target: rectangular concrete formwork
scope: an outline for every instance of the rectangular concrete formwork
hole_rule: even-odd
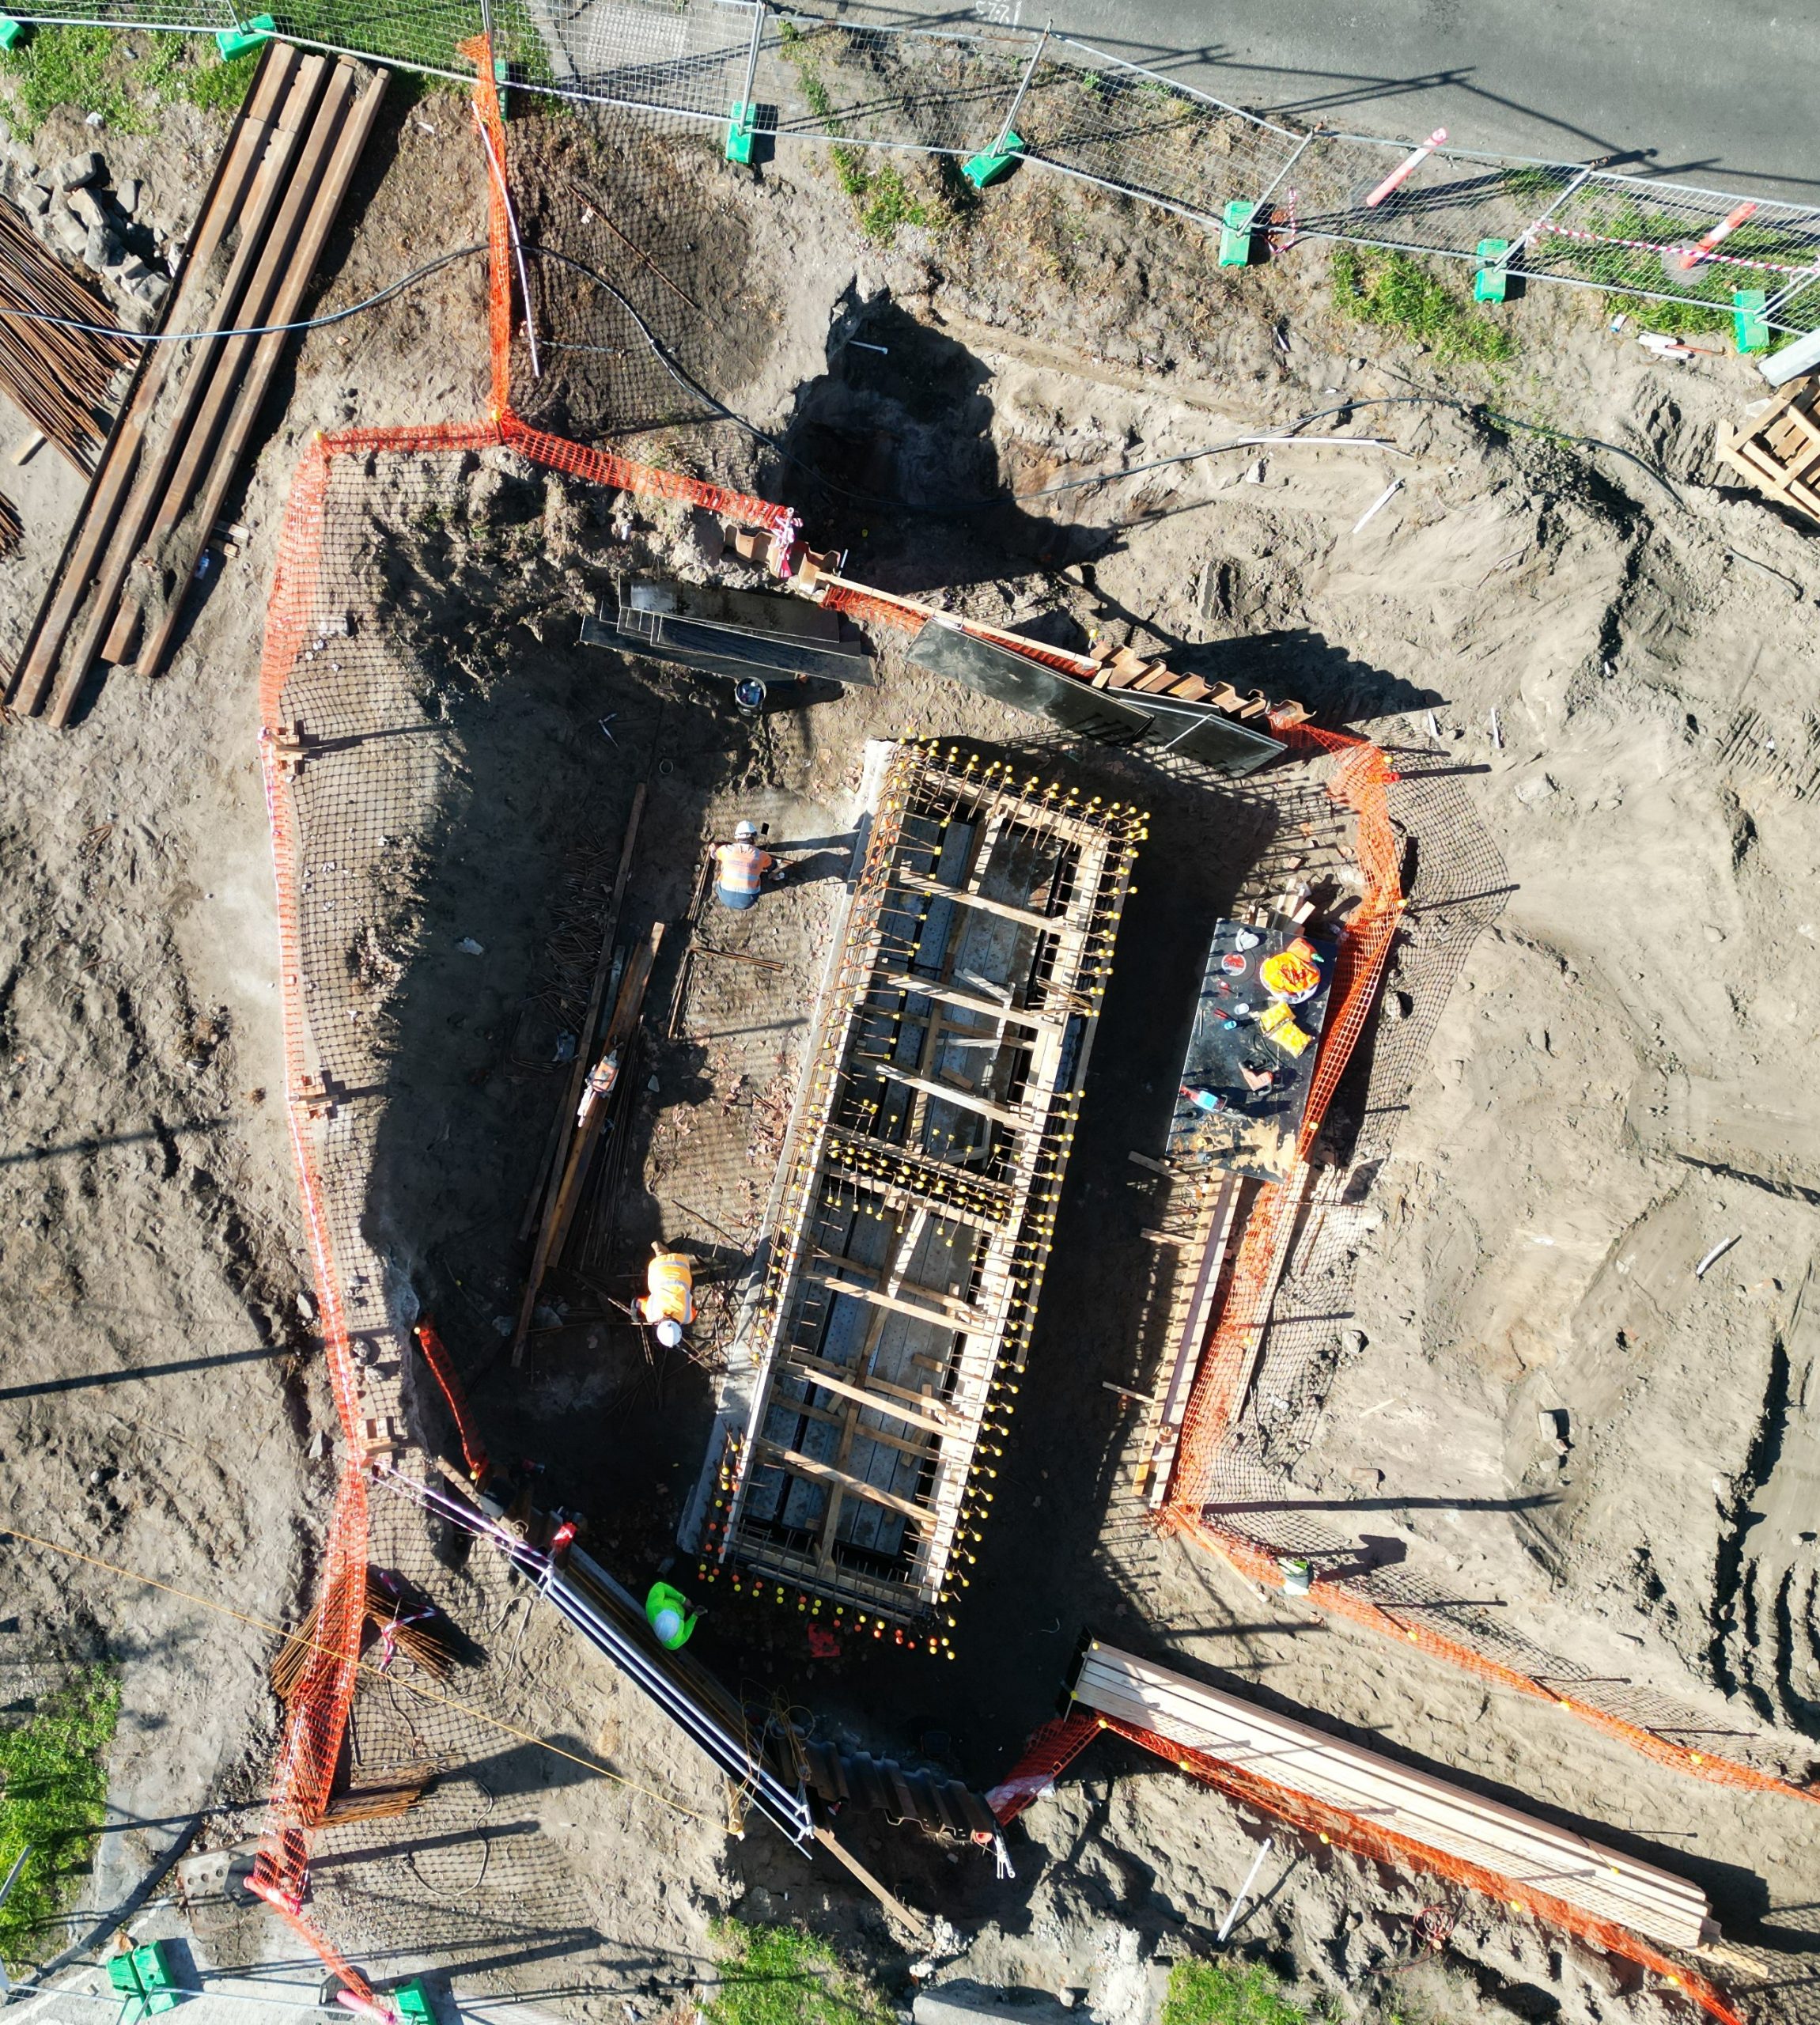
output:
[[[793,1139],[758,1327],[761,1349],[747,1430],[737,1447],[717,1548],[724,1564],[900,1625],[927,1627],[950,1594],[960,1539],[991,1494],[975,1474],[1008,1400],[996,1388],[1024,1362],[1076,1107],[1143,817],[1056,785],[1019,780],[1001,763],[910,746],[892,759]]]

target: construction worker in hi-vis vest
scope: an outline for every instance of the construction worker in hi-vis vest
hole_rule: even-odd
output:
[[[743,910],[755,904],[764,875],[777,868],[776,858],[757,846],[755,826],[744,819],[736,826],[734,842],[716,847],[717,876],[716,898],[722,906]]]
[[[634,1302],[634,1311],[641,1322],[653,1326],[660,1344],[674,1349],[683,1343],[684,1330],[695,1319],[691,1263],[685,1254],[666,1250],[661,1243],[653,1242],[653,1255],[647,1266],[647,1293]]]

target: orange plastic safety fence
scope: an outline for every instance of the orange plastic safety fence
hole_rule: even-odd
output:
[[[461,44],[456,52],[474,63],[475,69],[474,112],[487,164],[489,237],[489,324],[492,411],[496,416],[502,416],[510,409],[513,280],[513,271],[511,222],[508,204],[506,135],[498,93],[494,59],[490,37],[481,34]]]
[[[501,416],[501,439],[539,464],[596,484],[685,502],[725,517],[790,538],[797,524],[789,507],[627,459],[594,446],[581,445],[535,429],[525,423],[507,408]]]
[[[829,588],[821,601],[826,609],[846,614],[858,623],[887,626],[912,633],[919,630],[926,620],[925,614],[880,593],[861,592],[838,586]]]
[[[1059,1774],[1098,1733],[1100,1725],[1095,1717],[1073,1711],[1067,1716],[1047,1720],[1031,1735],[1021,1757],[1008,1774],[985,1795],[986,1802],[1001,1827],[1007,1825],[1050,1788]]]
[[[1691,1749],[1589,1704],[1564,1695],[1553,1687],[1421,1623],[1409,1621],[1345,1584],[1316,1576],[1312,1579],[1308,1599],[1318,1606],[1459,1667],[1491,1683],[1550,1702],[1659,1762],[1722,1786],[1820,1802],[1820,1788],[1799,1788],[1748,1764]],[[1186,1535],[1221,1555],[1250,1579],[1281,1588],[1285,1575],[1275,1557],[1202,1514],[1181,1516],[1178,1522]]]
[[[1098,1724],[1167,1759],[1194,1777],[1237,1801],[1269,1814],[1320,1841],[1397,1868],[1437,1875],[1539,1919],[1659,1976],[1725,2025],[1744,2025],[1743,2019],[1708,1980],[1672,1960],[1630,1929],[1516,1882],[1496,1872],[1438,1850],[1342,1809],[1329,1805],[1216,1758],[1114,1718],[1097,1717]]]
[[[487,1472],[487,1457],[470,1425],[466,1395],[446,1349],[432,1322],[426,1316],[417,1323],[413,1335],[441,1391],[455,1423],[464,1457],[470,1477],[477,1482]]]

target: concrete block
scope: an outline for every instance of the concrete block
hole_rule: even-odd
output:
[[[67,191],[105,180],[106,171],[104,160],[100,153],[91,150],[70,157],[55,168],[53,178],[55,188]]]
[[[917,1991],[912,2008],[914,2025],[982,2025],[982,2021],[993,2021],[993,2025],[1081,2025],[1081,2012],[1063,2005],[1051,1996],[1028,1989],[996,1988],[961,1978]]]
[[[93,187],[80,186],[70,191],[67,207],[87,229],[109,227],[110,221],[99,196]]]

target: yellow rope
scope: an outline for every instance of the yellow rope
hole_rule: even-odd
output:
[[[357,1658],[352,1662],[358,1670],[395,1686],[401,1686],[426,1700],[533,1745],[603,1778],[651,1798],[695,1820],[717,1826],[713,1819],[668,1794],[650,1788],[502,1719]],[[29,1534],[15,1527],[0,1523],[0,1537],[9,1537],[168,1594],[274,1637],[297,1641],[308,1648],[339,1660],[344,1656],[328,1645],[218,1602],[69,1546]]]

